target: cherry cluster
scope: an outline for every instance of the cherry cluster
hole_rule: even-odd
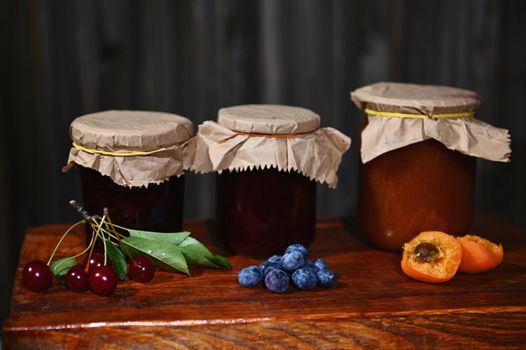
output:
[[[70,268],[65,276],[65,284],[67,288],[74,292],[83,292],[89,290],[97,295],[104,296],[108,296],[112,294],[116,288],[118,281],[117,274],[109,263],[104,266],[104,255],[96,252],[85,258],[83,264],[78,264]],[[30,291],[39,292],[43,292],[50,288],[53,278],[49,267],[43,260],[33,260],[26,264],[23,270],[22,278],[24,286]],[[132,280],[143,283],[147,283],[153,279],[155,272],[155,266],[149,257],[143,256],[137,256],[130,261],[127,267],[127,274]]]

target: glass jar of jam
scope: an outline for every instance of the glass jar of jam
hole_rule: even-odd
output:
[[[91,215],[102,215],[104,208],[108,208],[112,222],[125,227],[160,232],[176,232],[182,230],[184,187],[183,162],[183,143],[193,135],[193,125],[188,119],[172,114],[156,112],[134,111],[106,111],[78,117],[71,123],[71,135],[73,144],[68,161],[77,164],[81,179],[83,198],[83,205]],[[92,234],[90,229],[87,234]]]
[[[112,222],[125,227],[149,231],[164,232],[178,232],[182,230],[184,187],[184,175],[179,176],[172,176],[160,184],[153,184],[146,187],[126,187],[118,185],[108,176],[104,176],[90,168],[78,166],[81,179],[83,198],[83,206],[90,213],[103,214],[104,208],[108,208]]]
[[[336,173],[343,153],[350,147],[350,139],[335,129],[329,128],[320,128],[320,117],[312,111],[298,107],[274,105],[245,105],[224,108],[219,111],[217,123],[208,120],[201,125],[195,138],[196,150],[192,169],[197,172],[218,172],[217,178],[216,223],[212,237],[216,243],[225,249],[241,254],[264,257],[273,254],[282,254],[285,248],[292,243],[300,243],[307,246],[314,240],[316,216],[316,182],[325,182],[334,188],[337,183]]]
[[[351,94],[353,101],[369,115],[361,134],[361,154],[362,162],[359,173],[358,217],[361,230],[368,241],[380,248],[397,250],[422,231],[441,231],[454,235],[463,235],[468,233],[472,223],[476,157],[502,161],[507,161],[509,154],[509,137],[506,130],[495,128],[474,118],[474,112],[481,101],[475,92],[449,87],[393,83],[378,83],[360,88]]]
[[[392,250],[401,249],[404,243],[409,241],[420,232],[435,230],[457,235],[467,234],[472,222],[472,217],[476,158],[450,150],[436,140],[426,140],[385,153],[361,166],[359,173],[358,217],[362,232],[370,242],[379,247]]]
[[[241,171],[223,171],[217,178],[217,190],[216,215],[217,225],[213,235],[214,241],[224,248],[233,251],[262,257],[281,252],[292,243],[300,243],[307,246],[313,241],[315,234],[316,204],[316,183],[304,176],[295,172],[281,172],[275,169]]]

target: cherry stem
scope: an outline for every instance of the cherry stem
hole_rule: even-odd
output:
[[[107,208],[104,208],[104,213],[107,217],[107,221],[105,224],[107,234],[111,237],[116,239],[119,243],[123,238],[127,237],[126,236],[118,232],[115,227],[118,227],[127,231],[127,229],[123,227],[116,225],[112,222]],[[120,245],[123,251],[132,261],[133,257],[126,246],[118,244]],[[112,231],[113,235],[109,232],[107,231]]]
[[[118,225],[113,224],[109,215],[107,208],[103,208],[105,209],[105,213],[107,217],[107,222],[106,227],[115,235],[116,235],[119,240],[125,237],[124,235],[118,232],[115,228]]]
[[[76,258],[84,254],[90,249],[94,242],[95,235],[92,235],[89,245],[81,252],[73,256],[72,257],[72,258]]]
[[[104,250],[104,266],[108,265],[107,264],[107,253],[106,238],[104,236],[104,231],[106,230],[102,230],[101,233],[102,238],[103,242]]]
[[[117,232],[111,223],[105,222],[105,227],[103,230],[114,239],[119,240],[125,237],[125,236]]]
[[[117,240],[120,238],[110,233],[106,228],[102,228],[101,232],[102,232],[108,236],[110,238],[112,238]]]
[[[129,229],[125,227],[115,224],[112,223],[112,226],[119,228],[126,231],[129,231]]]
[[[112,223],[110,224],[113,226],[114,232],[118,232],[115,230],[115,226],[116,227],[129,232],[129,229],[125,227]],[[124,252],[130,259],[131,261],[133,258],[133,256],[125,246],[122,246]],[[121,234],[118,234],[122,237],[126,237]]]
[[[47,265],[49,266],[58,248],[62,242],[69,232],[71,232],[72,229],[81,224],[84,223],[85,220],[81,220],[69,227],[62,236],[55,247],[49,259],[48,260]]]
[[[94,249],[97,238],[100,238],[100,232],[103,224],[105,220],[105,216],[104,215],[98,223],[95,217],[92,218],[92,222],[91,226],[94,232],[93,233],[92,241],[89,254],[88,257],[88,262],[90,260]],[[89,263],[85,266],[85,272],[88,273],[90,264]]]

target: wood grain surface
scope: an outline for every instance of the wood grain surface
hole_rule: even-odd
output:
[[[129,281],[121,282],[112,297],[99,297],[88,292],[76,294],[55,283],[47,293],[31,293],[21,286],[20,270],[26,262],[35,258],[45,259],[67,225],[51,225],[34,228],[27,233],[15,282],[10,314],[4,326],[4,344],[7,349],[99,349],[142,348],[167,349],[248,348],[305,349],[366,348],[466,348],[517,349],[526,347],[526,233],[497,217],[479,217],[473,232],[505,244],[505,258],[503,264],[488,273],[477,275],[459,274],[451,281],[439,286],[412,281],[402,273],[399,266],[400,254],[374,250],[355,234],[353,226],[337,219],[319,220],[317,227],[318,235],[311,249],[311,256],[323,257],[336,272],[339,280],[335,287],[304,292],[292,288],[283,295],[270,293],[261,286],[252,289],[239,287],[236,280],[236,272],[244,266],[260,261],[242,256],[228,256],[235,267],[230,271],[191,268],[192,278],[180,274],[158,271],[153,281],[145,285]],[[61,250],[64,254],[79,251],[83,243],[83,234],[79,230],[66,240]],[[205,222],[187,221],[184,227],[208,245]]]
[[[358,184],[359,147],[357,142],[363,115],[350,100],[349,92],[360,86],[379,81],[395,81],[456,86],[477,91],[484,99],[477,117],[496,126],[509,129],[512,137],[512,162],[508,164],[481,161],[477,163],[476,213],[497,213],[526,228],[526,161],[526,101],[526,1],[390,0],[265,0],[253,1],[239,0],[211,1],[207,0],[107,1],[68,0],[0,0],[0,77],[0,267],[0,301],[0,325],[5,318],[23,234],[27,228],[51,222],[76,221],[76,215],[66,203],[72,199],[81,200],[81,186],[75,170],[61,176],[70,148],[69,125],[79,115],[109,109],[139,109],[171,112],[187,116],[196,126],[206,120],[215,119],[219,108],[231,105],[251,103],[291,104],[312,109],[322,117],[322,125],[336,127],[353,138],[353,145],[344,157],[338,174],[340,180],[337,191],[318,185],[318,214],[339,216],[352,215],[357,207],[355,192]],[[198,175],[186,174],[185,217],[210,218],[214,215],[215,174]]]

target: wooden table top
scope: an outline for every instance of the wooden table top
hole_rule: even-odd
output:
[[[147,284],[128,281],[120,282],[112,297],[100,297],[90,293],[72,293],[56,283],[46,293],[32,293],[21,287],[21,271],[24,264],[35,258],[46,260],[66,225],[52,225],[37,227],[28,231],[22,250],[11,303],[11,312],[4,326],[4,345],[6,349],[156,348],[255,348],[259,347],[283,349],[300,348],[448,348],[526,348],[526,231],[513,226],[498,217],[487,216],[476,219],[473,233],[504,243],[505,261],[494,270],[480,275],[457,274],[453,280],[439,285],[421,283],[406,277],[399,268],[401,254],[375,250],[350,232],[357,231],[336,218],[318,220],[317,237],[310,250],[311,256],[323,257],[337,274],[339,283],[331,289],[316,289],[312,291],[299,291],[291,288],[284,294],[273,294],[261,286],[253,289],[239,287],[236,275],[241,268],[261,261],[241,256],[227,256],[235,267],[230,271],[191,268],[192,277],[158,270],[153,281]],[[80,229],[65,241],[62,251],[79,252],[85,240]],[[208,245],[206,224],[200,221],[187,221],[184,227]]]

